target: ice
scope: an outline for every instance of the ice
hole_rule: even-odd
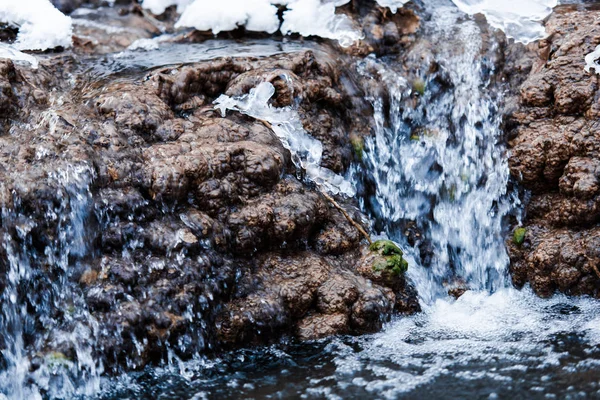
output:
[[[0,42],[0,58],[8,58],[14,61],[21,61],[29,63],[33,68],[37,68],[38,64],[37,59],[33,56],[19,51],[15,49],[11,46]]]
[[[217,2],[209,0],[144,0],[143,6],[155,14],[160,14],[169,6],[176,4],[181,15],[175,26],[179,28],[189,27],[204,31],[210,30],[215,34],[224,31],[234,30],[242,26],[251,31],[263,31],[269,33],[273,33],[279,30],[284,34],[298,33],[304,36],[318,36],[331,39],[338,40],[342,46],[348,46],[362,38],[362,33],[353,27],[350,19],[344,15],[335,13],[337,7],[347,4],[349,0],[324,1],[320,0],[222,0]],[[285,6],[282,25],[278,15],[278,6]],[[406,2],[403,0],[380,0],[395,5]]]
[[[558,4],[558,0],[452,0],[457,7],[462,11],[468,14],[472,15],[480,13],[485,15],[489,24],[494,27],[503,30],[508,37],[513,38],[518,42],[527,43],[540,39],[546,36],[544,27],[542,25],[541,21],[552,12],[552,8]]]
[[[167,8],[174,5],[177,6],[177,12],[182,13],[185,9],[193,0],[143,0],[142,6],[147,9],[150,10],[153,14],[158,15],[162,14]]]
[[[157,38],[150,39],[146,38],[141,38],[143,39],[137,39],[126,49],[131,51],[136,50],[143,50],[147,51],[160,49],[159,48],[159,41],[155,39]]]
[[[393,12],[391,13],[396,13],[398,8],[400,8],[410,0],[376,0],[379,5],[383,7],[388,7]]]
[[[269,33],[273,33],[277,31],[279,27],[279,20],[277,16],[277,8],[268,0],[222,0],[218,1],[208,0],[196,0],[187,7],[176,24],[175,27],[192,27],[198,30],[206,31],[211,29],[214,34],[224,31],[234,30],[240,26],[245,26],[247,30],[256,31],[264,31]]]
[[[590,72],[590,69],[593,68],[596,73],[600,74],[600,63],[597,62],[600,58],[600,45],[598,45],[593,52],[590,53],[585,56],[585,62],[586,64],[584,68],[586,72]]]
[[[44,50],[59,47],[70,47],[72,43],[72,23],[71,19],[63,14],[51,4],[49,0],[0,0],[0,22],[19,27],[19,30],[16,41],[12,46],[17,50]]]
[[[219,109],[223,117],[227,110],[234,110],[269,123],[272,129],[281,141],[285,148],[290,151],[295,165],[305,170],[307,178],[331,194],[344,194],[348,196],[353,196],[355,192],[351,184],[341,176],[328,169],[321,167],[320,164],[323,151],[322,143],[308,134],[303,127],[298,113],[291,107],[274,108],[268,102],[275,93],[275,87],[270,83],[264,82],[250,90],[249,94],[234,98],[222,95],[215,100],[215,108]]]
[[[304,36],[319,36],[325,38],[338,40],[343,47],[349,46],[362,38],[362,32],[353,27],[350,19],[344,15],[335,13],[335,7],[348,3],[346,0],[334,2],[323,3],[319,0],[299,0],[288,2],[287,9],[283,14],[284,21],[281,27],[282,34],[298,33]]]

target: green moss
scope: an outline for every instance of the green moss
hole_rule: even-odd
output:
[[[402,256],[398,255],[394,255],[387,258],[387,268],[392,271],[395,275],[400,275],[406,272],[408,268],[408,263]]]
[[[50,351],[46,356],[46,361],[48,366],[52,368],[63,367],[67,367],[70,363],[71,361],[64,353],[56,351]]]
[[[384,259],[376,262],[373,266],[373,270],[379,272],[389,271],[391,274],[399,276],[406,272],[408,268],[408,262],[402,257],[403,253],[397,245],[391,241],[387,240],[379,240],[371,244],[370,250],[379,253]]]
[[[361,162],[363,160],[364,150],[364,141],[362,137],[356,136],[352,136],[350,140],[354,153]]]
[[[426,88],[426,83],[423,79],[419,78],[416,78],[412,83],[412,89],[413,91],[421,96],[423,96],[425,92]]]
[[[382,255],[386,256],[393,255],[398,255],[402,256],[403,252],[401,250],[395,243],[389,240],[377,240],[370,245],[370,250],[378,252]]]
[[[525,238],[526,232],[526,228],[520,227],[515,230],[513,236],[513,243],[514,243],[519,246],[523,244]]]

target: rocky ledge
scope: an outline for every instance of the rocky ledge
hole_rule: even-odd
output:
[[[392,313],[413,313],[419,309],[416,294],[403,275],[406,266],[400,251],[380,244],[372,248],[344,214],[294,167],[290,154],[266,123],[232,112],[223,119],[211,103],[221,94],[242,95],[261,82],[271,82],[276,89],[272,107],[296,107],[305,129],[325,146],[322,166],[343,174],[355,156],[351,142],[369,133],[370,112],[348,77],[340,74],[353,59],[324,45],[269,56],[216,58],[207,61],[147,69],[131,68],[113,72],[96,68],[104,60],[98,55],[155,33],[141,9],[136,6],[115,10],[111,21],[133,19],[134,30],[115,31],[110,42],[106,36],[93,36],[98,24],[76,23],[76,46],[73,50],[44,56],[37,70],[0,59],[0,198],[3,211],[0,232],[5,243],[0,249],[0,285],[15,288],[19,302],[33,311],[25,317],[30,325],[23,332],[26,343],[38,343],[37,350],[75,360],[83,343],[74,343],[64,333],[87,327],[92,347],[107,368],[138,368],[165,357],[167,347],[184,356],[200,351],[269,341],[287,335],[309,340],[335,334],[356,334],[378,330]],[[352,199],[337,199],[350,218],[358,224],[368,224]],[[10,274],[17,262],[28,267],[27,275],[15,282]]]
[[[526,48],[516,46],[508,53],[507,74],[512,77],[511,86],[519,90],[507,102],[506,130],[510,140],[510,167],[513,178],[526,189],[524,226],[515,229],[509,244],[511,255],[511,270],[514,283],[519,287],[529,282],[536,293],[542,296],[550,296],[557,290],[568,294],[600,296],[600,186],[599,80],[597,74],[586,72],[584,57],[600,43],[600,12],[592,6],[559,6],[546,23],[549,38]]]

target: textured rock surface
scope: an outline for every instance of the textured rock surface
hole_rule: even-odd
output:
[[[566,6],[557,9],[545,25],[551,37],[526,49],[516,48],[508,55],[507,70],[515,89],[520,86],[520,92],[508,102],[507,130],[510,137],[511,156],[509,161],[512,175],[530,194],[526,197],[525,236],[523,244],[510,243],[513,280],[519,286],[528,281],[537,294],[548,296],[557,290],[570,294],[587,294],[600,297],[600,274],[598,270],[598,242],[600,238],[597,226],[600,221],[600,194],[599,190],[600,140],[598,133],[599,104],[598,99],[599,75],[584,72],[584,56],[592,51],[600,42],[600,11]]]
[[[42,57],[37,71],[0,59],[0,200],[3,210],[0,232],[6,239],[0,250],[0,288],[10,267],[5,250],[16,251],[29,267],[33,277],[19,282],[20,302],[43,311],[44,324],[33,318],[24,338],[75,359],[75,345],[53,330],[55,322],[66,332],[89,325],[99,354],[108,368],[123,366],[133,369],[165,357],[167,346],[184,356],[200,350],[270,341],[286,334],[308,340],[338,333],[355,334],[377,330],[393,312],[411,313],[418,309],[416,295],[402,277],[378,280],[373,274],[366,243],[352,225],[313,186],[301,180],[288,153],[267,125],[234,112],[223,118],[213,109],[212,102],[219,94],[238,95],[267,80],[277,89],[272,105],[297,107],[306,130],[324,143],[323,166],[343,174],[353,158],[350,136],[368,135],[366,107],[355,96],[363,96],[341,72],[353,61],[348,55],[332,58],[332,49],[326,45],[265,57],[217,58],[203,62],[148,69],[100,67],[99,54],[122,50],[135,40],[158,34],[158,26],[135,6],[90,13],[93,23],[76,23],[74,50]],[[351,200],[337,199],[357,222],[364,219]]]

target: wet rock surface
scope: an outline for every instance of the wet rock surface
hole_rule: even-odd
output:
[[[200,351],[267,342],[288,334],[305,340],[336,334],[358,334],[378,330],[392,313],[412,313],[419,309],[415,292],[401,274],[383,279],[375,273],[367,243],[347,219],[311,184],[305,181],[269,125],[234,112],[223,118],[213,109],[212,101],[221,94],[240,95],[266,80],[277,89],[271,105],[297,107],[305,129],[324,144],[322,166],[343,174],[355,157],[350,138],[370,134],[364,120],[370,117],[354,96],[362,96],[341,73],[350,56],[331,57],[335,52],[327,45],[270,56],[216,58],[204,62],[113,72],[91,68],[102,60],[101,54],[122,50],[136,40],[155,36],[160,28],[135,6],[126,6],[124,12],[114,9],[75,24],[75,49],[67,52],[43,56],[37,71],[0,59],[0,202],[3,209],[0,232],[5,239],[0,249],[0,286],[4,286],[15,256],[31,273],[15,283],[20,302],[40,312],[29,314],[25,340],[71,361],[83,358],[80,346],[68,333],[84,329],[94,352],[108,370],[139,368],[164,358],[168,347],[184,358]],[[353,199],[337,199],[356,222],[365,223]],[[43,357],[32,366],[42,369]],[[66,8],[78,2],[62,2]]]
[[[550,37],[526,49],[513,50],[520,55],[513,58],[509,51],[507,67],[513,77],[509,83],[520,91],[507,101],[508,115],[505,122],[510,140],[511,155],[509,160],[512,177],[527,190],[524,229],[515,233],[510,242],[512,275],[514,283],[519,286],[529,282],[536,293],[548,297],[558,290],[567,294],[600,296],[600,276],[597,257],[598,224],[600,220],[598,174],[599,157],[598,148],[598,75],[584,71],[584,56],[592,51],[600,42],[600,29],[597,24],[600,13],[595,9],[570,6],[558,7],[546,23]]]

